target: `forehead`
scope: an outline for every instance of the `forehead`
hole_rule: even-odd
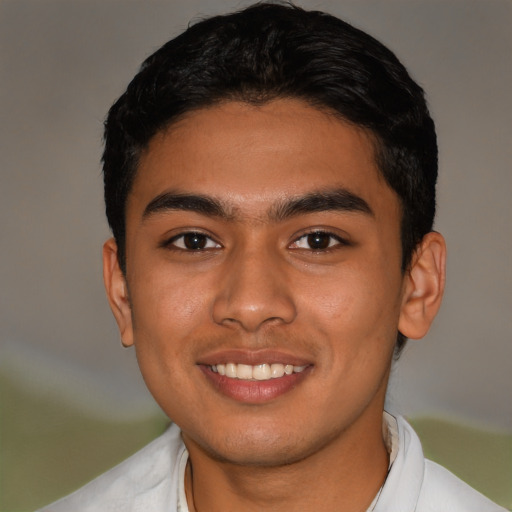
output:
[[[281,99],[258,106],[237,102],[228,102],[189,113],[153,138],[141,158],[137,174],[128,200],[127,211],[138,210],[139,214],[152,199],[169,190],[185,193],[205,194],[216,197],[249,214],[256,214],[271,203],[317,190],[343,188],[375,204],[387,199],[396,206],[397,199],[393,191],[387,186],[376,165],[372,138],[365,130],[342,121],[336,115],[311,107],[299,100]]]

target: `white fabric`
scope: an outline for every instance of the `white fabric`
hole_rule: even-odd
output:
[[[179,488],[178,491],[178,495],[177,512],[189,512],[186,496],[185,487],[185,473],[187,465],[188,459],[188,452],[186,449],[181,455],[179,464],[178,483]]]
[[[177,426],[172,425],[165,433],[133,456],[69,496],[39,511],[43,512],[188,512],[184,489],[184,475],[188,456]],[[498,506],[460,480],[451,473],[437,464],[424,458],[419,439],[408,423],[401,417],[397,417],[395,423],[393,416],[385,415],[384,420],[388,433],[387,444],[391,446],[390,457],[392,465],[385,483],[378,496],[377,502],[369,508],[375,512],[507,512],[504,508]]]
[[[389,456],[389,468],[391,467],[395,460],[397,456],[399,444],[398,423],[396,418],[390,414],[384,411],[383,416],[383,422],[382,429],[383,437]]]
[[[389,457],[388,470],[388,474],[397,456],[399,443],[398,434],[398,427],[396,418],[385,411],[384,410],[382,426],[382,434]],[[373,512],[383,490],[384,484],[383,485],[374,498],[367,510],[367,512]]]
[[[389,467],[390,469],[397,455],[399,442],[398,437],[398,433],[397,420],[393,416],[386,412],[384,412],[383,418],[382,431],[383,437],[389,456]],[[185,487],[185,471],[188,459],[188,453],[186,450],[182,453],[179,465],[178,483],[179,487],[178,497],[177,512],[189,512],[186,498]],[[380,496],[382,489],[380,489],[366,512],[372,512]]]

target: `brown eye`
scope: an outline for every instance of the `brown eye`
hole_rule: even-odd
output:
[[[220,245],[213,241],[210,237],[198,232],[187,232],[172,238],[167,245],[183,250],[192,251],[199,251],[209,249],[220,248]]]
[[[294,241],[290,248],[297,249],[315,251],[322,251],[335,248],[337,246],[348,245],[346,241],[339,236],[327,231],[318,231],[314,231],[303,235]]]
[[[205,249],[207,242],[207,236],[197,233],[190,233],[183,236],[183,243],[185,247],[190,250],[194,250]]]
[[[331,244],[332,240],[332,236],[327,233],[321,232],[315,232],[307,235],[307,245],[312,249],[316,250],[320,250],[328,248]]]

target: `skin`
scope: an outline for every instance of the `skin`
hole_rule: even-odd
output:
[[[400,202],[376,168],[371,140],[364,131],[296,100],[282,99],[256,107],[233,101],[191,113],[154,137],[143,156],[126,206],[127,266],[125,277],[118,266],[116,242],[109,240],[104,247],[104,274],[108,297],[125,345],[135,345],[138,361],[148,388],[167,415],[181,427],[190,456],[186,482],[190,510],[324,510],[365,511],[384,481],[389,461],[382,437],[382,412],[397,330],[414,339],[425,335],[438,309],[444,285],[445,247],[441,235],[429,232],[416,251],[409,272],[401,273]],[[227,390],[217,385],[208,364],[234,362],[264,363],[271,357],[305,363],[306,371],[282,392],[257,384]],[[362,200],[355,209],[346,202],[320,211],[288,207],[297,198],[340,191]],[[215,211],[197,211],[199,207],[157,200],[162,194],[196,196],[215,201]],[[190,232],[199,233],[200,249],[190,250]]]

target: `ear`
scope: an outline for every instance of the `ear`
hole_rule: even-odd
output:
[[[133,340],[132,317],[127,285],[125,277],[119,265],[117,246],[116,241],[112,238],[105,242],[103,249],[103,274],[106,291],[110,306],[118,326],[121,336],[122,344],[126,347],[133,345]]]
[[[405,277],[404,290],[398,328],[401,333],[408,338],[419,339],[427,333],[441,304],[445,283],[446,253],[446,245],[443,236],[435,231],[426,234],[416,249],[412,259],[411,265]]]

